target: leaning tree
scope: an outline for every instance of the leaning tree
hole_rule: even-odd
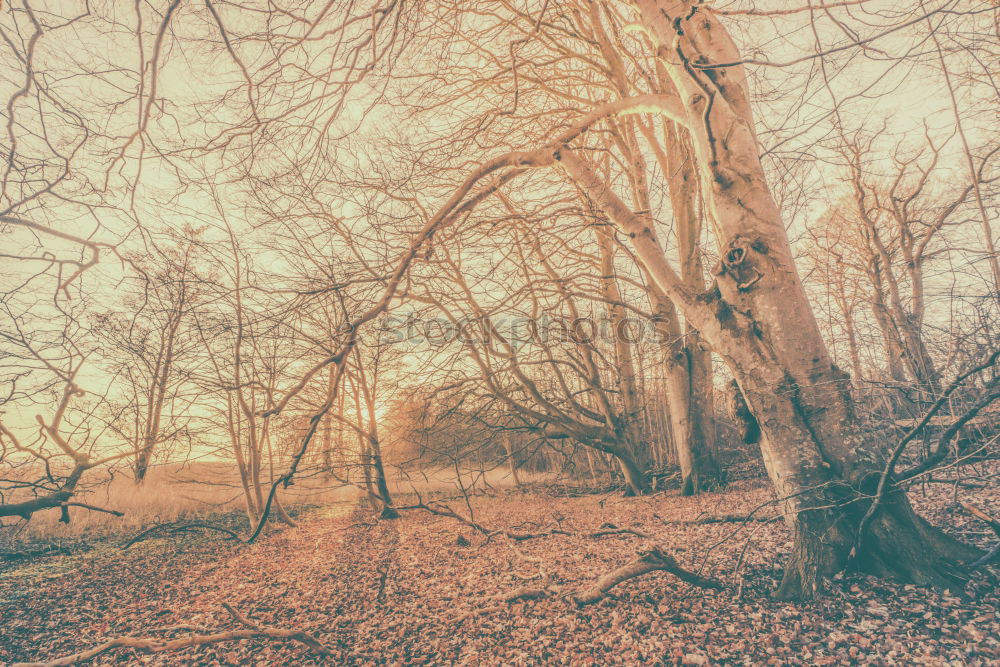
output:
[[[517,192],[532,170],[554,170],[618,228],[651,281],[650,291],[659,291],[729,369],[760,424],[762,455],[794,534],[794,546],[779,593],[785,596],[812,596],[825,578],[849,566],[922,584],[952,585],[974,551],[935,529],[914,513],[902,489],[891,483],[895,456],[887,462],[884,441],[855,414],[848,375],[833,363],[795,265],[785,225],[762,162],[744,58],[717,11],[691,0],[634,0],[630,2],[562,0],[529,12],[511,2],[498,2],[493,13],[472,15],[465,3],[430,3],[422,9],[436,22],[424,31],[405,32],[399,3],[375,4],[370,13],[372,34],[351,44],[371,44],[372,66],[362,71],[350,64],[344,75],[391,74],[381,58],[403,43],[425,38],[441,46],[441,63],[429,56],[395,82],[396,104],[409,103],[419,131],[423,161],[404,170],[425,184],[438,177],[440,186],[424,185],[422,202],[444,187],[447,192],[386,277],[384,294],[348,329],[353,332],[390,305],[411,267],[443,226],[468,223],[478,204],[500,192]],[[632,120],[645,126],[635,139],[645,143],[639,154],[653,153],[648,134],[675,132],[689,152],[700,200],[719,255],[711,286],[701,290],[669,261],[654,213],[630,205],[632,191],[667,178],[663,173],[632,170],[622,151],[604,142],[609,130]],[[312,124],[301,135],[314,157],[331,144],[341,104],[325,105],[325,96],[303,93]],[[355,338],[349,336],[344,351],[319,361],[275,406],[279,411],[328,363],[344,364]],[[883,28],[886,35],[955,9],[945,2]],[[593,70],[621,71],[625,86],[595,84]],[[611,151],[621,168],[612,176],[600,168],[600,152]],[[443,125],[452,131],[438,143],[437,155],[429,137]],[[510,44],[503,55],[478,51],[490,43]],[[469,169],[484,146],[497,154]],[[287,123],[287,132],[300,131],[301,124]],[[456,42],[484,56],[473,57]],[[422,82],[405,90],[405,80]],[[325,131],[309,137],[319,124]],[[339,44],[344,31],[333,31]],[[465,64],[453,67],[450,56]]]
[[[633,5],[596,13],[577,11],[574,19],[585,26],[592,19],[615,24],[619,51],[627,54],[635,85],[626,93],[602,104],[585,105],[576,113],[560,110],[564,123],[546,140],[501,154],[478,165],[430,220],[415,241],[415,248],[496,191],[534,169],[557,169],[622,231],[655,284],[728,366],[760,423],[762,453],[772,481],[787,507],[786,517],[794,533],[794,547],[779,593],[785,596],[811,596],[817,592],[823,579],[851,565],[876,575],[893,575],[915,583],[949,585],[960,576],[961,564],[976,552],[934,528],[914,513],[902,489],[884,482],[892,476],[880,435],[869,431],[855,413],[847,375],[831,360],[796,268],[786,230],[762,166],[743,57],[717,14],[697,3],[660,0],[639,0]],[[654,225],[624,201],[616,183],[599,172],[590,156],[599,127],[635,115],[666,119],[689,140],[702,197],[720,252],[712,287],[702,291],[692,288],[668,261]],[[417,252],[411,247],[398,266],[403,271]],[[628,24],[618,11],[635,10]],[[591,4],[568,2],[564,10]],[[538,21],[536,31],[545,33],[544,21]]]
[[[794,535],[794,547],[780,592],[789,596],[812,596],[826,577],[848,566],[919,583],[950,584],[961,572],[961,564],[975,553],[917,517],[892,475],[896,455],[886,460],[883,441],[855,415],[848,376],[832,362],[798,272],[770,175],[763,165],[745,60],[727,28],[724,10],[690,0],[547,0],[530,4],[498,0],[486,12],[473,3],[455,0],[294,3],[247,13],[241,4],[212,0],[197,5],[173,1],[149,23],[152,39],[138,39],[139,84],[104,85],[93,62],[81,64],[95,85],[78,88],[137,119],[101,125],[121,130],[104,170],[104,182],[139,184],[142,168],[116,178],[127,157],[178,156],[205,161],[207,167],[239,184],[311,175],[328,163],[373,175],[382,164],[399,177],[387,186],[368,176],[357,178],[358,187],[398,191],[397,183],[410,183],[426,222],[415,231],[400,217],[391,238],[399,258],[377,278],[381,287],[335,334],[336,348],[315,361],[295,382],[281,387],[260,416],[252,405],[246,419],[264,420],[286,409],[314,381],[325,381],[332,366],[334,388],[316,411],[286,474],[275,480],[254,536],[259,533],[278,484],[290,482],[326,412],[332,408],[362,327],[374,320],[407,290],[407,275],[443,227],[474,223],[477,205],[501,193],[513,204],[571,189],[617,228],[649,280],[648,289],[727,365],[760,424],[762,454]],[[698,211],[715,242],[718,261],[706,286],[692,266],[670,261],[662,219],[677,214],[681,194],[695,192]],[[909,28],[934,32],[939,22],[998,11],[945,1],[878,16],[873,35],[838,43],[829,53],[848,51]],[[218,57],[218,76],[186,88],[185,58],[199,50]],[[386,137],[415,147],[420,159],[410,162],[370,141]],[[529,172],[547,169],[563,183],[532,193]],[[42,33],[44,28],[23,3],[23,34]],[[39,84],[31,58],[21,59],[28,89]],[[691,166],[688,179],[670,181],[680,163]],[[363,202],[353,202],[357,217],[368,215]],[[777,14],[812,13],[809,6]],[[824,4],[823,11],[859,2]],[[118,31],[123,43],[133,40],[129,31]],[[824,61],[821,51],[800,59]]]

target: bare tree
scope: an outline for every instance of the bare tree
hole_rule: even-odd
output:
[[[924,205],[919,162],[900,157],[898,182],[887,187],[861,177],[862,150],[846,153],[857,174],[854,203],[878,261],[865,268],[873,284],[873,316],[906,359],[910,375],[943,395],[951,386],[923,338],[922,272],[932,242],[968,199],[987,238],[985,257],[996,285],[997,263],[989,224],[991,152],[976,148],[939,31],[943,24],[995,22],[996,9],[945,1],[851,17],[852,6],[797,7],[774,12],[730,10],[691,0],[497,0],[487,12],[453,0],[413,4],[396,1],[264,4],[251,13],[236,3],[138,5],[127,21],[103,4],[78,17],[42,16],[23,0],[3,25],[4,47],[15,53],[6,114],[4,224],[78,244],[87,251],[71,260],[31,255],[58,273],[63,291],[113,245],[48,225],[82,211],[116,220],[115,242],[139,222],[138,207],[163,204],[144,189],[143,174],[158,169],[168,190],[184,193],[222,228],[216,310],[197,319],[205,360],[242,475],[254,540],[276,506],[277,490],[292,483],[314,438],[349,383],[360,406],[367,393],[356,351],[362,331],[403,298],[430,304],[455,326],[471,313],[491,338],[466,345],[449,370],[489,388],[485,399],[545,437],[579,441],[619,459],[634,493],[645,489],[644,347],[583,337],[519,348],[488,322],[511,307],[575,319],[592,305],[618,323],[628,311],[656,324],[665,351],[670,430],[688,493],[707,487],[715,475],[711,354],[725,365],[759,426],[761,452],[795,538],[780,594],[811,597],[825,578],[849,566],[920,583],[951,585],[976,552],[920,520],[909,505],[883,434],[858,416],[849,376],[836,365],[796,263],[785,210],[809,214],[794,173],[782,187],[782,150],[814,151],[817,136],[844,109],[826,65],[840,54],[875,53],[873,43],[892,37],[919,61],[919,44],[934,44],[935,69],[945,80],[968,174],[964,190]],[[109,25],[109,50],[129,49],[136,71],[106,65],[103,53],[71,66],[66,78],[87,80],[70,95],[39,74],[57,66],[62,51],[36,48],[68,24],[92,36]],[[281,475],[264,472],[273,425],[306,412],[311,416]],[[814,30],[816,49],[781,62],[760,55],[763,41],[794,26]],[[201,49],[221,70],[195,91],[184,86],[191,49]],[[788,102],[775,97],[765,122],[755,116],[753,92],[793,89],[804,77],[808,84]],[[332,294],[338,325],[323,337],[303,325]],[[795,106],[822,85],[833,104],[811,118]],[[99,168],[69,169],[77,150],[99,157]],[[510,279],[488,294],[484,266]],[[45,118],[61,118],[58,141],[45,131]],[[360,409],[366,432],[374,432],[374,410]],[[877,82],[850,95],[884,94]],[[836,40],[825,46],[822,19]]]
[[[157,448],[181,435],[188,427],[190,408],[194,400],[178,369],[197,342],[187,325],[193,311],[197,307],[200,278],[196,273],[195,241],[187,238],[178,248],[167,248],[147,261],[137,257],[132,264],[139,270],[124,297],[122,310],[95,314],[94,332],[108,347],[104,354],[108,368],[114,369],[123,380],[118,386],[123,396],[119,399],[126,407],[129,438],[134,444],[134,472],[137,483],[143,483]]]

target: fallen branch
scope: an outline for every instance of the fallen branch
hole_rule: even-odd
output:
[[[662,570],[670,572],[685,582],[701,587],[720,590],[725,587],[716,580],[703,577],[680,566],[675,559],[658,547],[639,552],[638,559],[600,578],[591,587],[572,597],[578,606],[584,606],[602,600],[613,587],[627,580],[652,571]],[[523,586],[512,591],[487,598],[483,601],[498,603],[477,608],[456,617],[455,622],[459,623],[472,618],[501,611],[507,608],[509,604],[522,600],[533,600],[563,594],[563,587],[552,584],[549,576],[542,573],[541,586]],[[641,534],[630,529],[619,529],[611,524],[605,524],[609,529],[602,532],[609,534],[620,534],[624,532],[632,534]],[[538,558],[529,558],[533,560],[543,560]]]
[[[34,513],[46,509],[61,507],[72,497],[73,492],[65,490],[59,490],[24,502],[0,504],[0,517],[18,516],[28,521]]]
[[[518,542],[555,535],[571,536],[573,533],[557,527],[546,531],[532,533],[528,532],[502,531],[497,531],[492,535],[501,535]]]
[[[921,481],[925,483],[936,484],[947,484],[967,489],[982,489],[988,486],[985,484],[979,484],[972,482],[959,479],[933,478],[923,478]]]
[[[417,504],[395,507],[396,511],[423,510],[437,516],[451,518],[485,536],[488,541],[495,537],[501,536],[518,542],[557,535],[590,538],[598,538],[606,536],[630,534],[645,539],[652,539],[651,535],[639,530],[630,528],[622,528],[610,523],[602,524],[597,531],[586,533],[577,533],[566,530],[558,526],[538,532],[523,532],[491,529],[461,515],[446,505],[440,503],[428,504],[420,500]]]
[[[961,506],[972,515],[987,523],[997,536],[1000,539],[1000,522],[976,507],[966,502],[960,502]],[[999,542],[983,556],[975,561],[969,564],[969,567],[974,568],[980,567],[1000,558],[1000,542]]]
[[[707,516],[692,520],[687,520],[672,522],[671,523],[698,525],[725,523],[731,523],[768,522],[781,518],[780,514],[776,515],[763,516],[743,515],[729,515]]]
[[[125,513],[121,511],[104,508],[80,502],[68,502],[63,505],[69,507],[80,507],[91,511],[110,514],[119,517],[124,517]]]
[[[754,522],[765,523],[784,518],[781,513],[758,516],[757,512],[769,505],[775,505],[777,501],[769,500],[760,505],[748,514],[738,514],[710,515],[705,512],[700,513],[693,519],[667,519],[655,513],[653,517],[667,525],[701,525],[731,523],[737,523],[744,524]]]
[[[0,552],[0,560],[11,562],[21,560],[52,555],[69,555],[73,552],[64,547],[55,546],[38,549],[12,552]]]
[[[169,523],[159,524],[141,532],[122,545],[122,550],[127,549],[133,545],[150,537],[160,531],[173,533],[177,533],[195,529],[204,529],[223,533],[227,535],[227,539],[234,539],[241,542],[245,542],[236,532],[226,528],[202,522],[189,522],[187,523]]]
[[[637,559],[601,577],[590,587],[573,597],[579,607],[597,602],[604,598],[612,588],[630,579],[655,571],[668,571],[683,581],[699,587],[720,590],[724,588],[720,581],[703,577],[680,566],[673,557],[663,551],[661,547],[655,546],[647,550],[640,551]]]
[[[14,663],[13,667],[60,667],[87,662],[105,653],[120,648],[126,648],[149,653],[170,651],[228,641],[259,638],[296,641],[325,656],[330,656],[333,652],[312,635],[303,631],[264,626],[254,623],[239,613],[227,603],[222,605],[232,617],[247,628],[206,634],[198,634],[170,640],[150,638],[122,637],[110,640],[91,649],[45,662]]]
[[[563,590],[559,587],[551,584],[546,584],[540,587],[521,587],[507,593],[487,598],[485,602],[498,602],[503,604],[496,604],[475,609],[470,611],[455,618],[455,622],[459,623],[472,618],[504,610],[510,604],[522,600],[531,600],[540,599],[552,595],[558,594]]]
[[[621,535],[630,534],[645,539],[652,539],[651,535],[640,530],[629,528],[621,528],[612,523],[605,523],[600,526],[599,530],[582,536],[592,538],[598,538],[606,536]]]

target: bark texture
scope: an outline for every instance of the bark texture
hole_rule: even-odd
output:
[[[832,363],[793,261],[783,222],[763,174],[740,54],[716,16],[694,3],[660,0],[637,0],[640,18],[686,111],[685,119],[699,167],[702,192],[719,241],[721,261],[715,269],[716,288],[700,294],[688,288],[665,260],[654,230],[632,212],[598,176],[568,150],[558,156],[565,169],[630,237],[637,255],[657,283],[729,366],[760,425],[762,455],[796,538],[779,594],[784,597],[810,597],[820,589],[823,579],[851,565],[880,576],[890,575],[919,584],[953,585],[971,551],[927,524],[913,512],[903,492],[896,490],[887,496],[861,535],[862,521],[884,465],[883,443],[877,434],[866,433],[854,414],[848,376]]]

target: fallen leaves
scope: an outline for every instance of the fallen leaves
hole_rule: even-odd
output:
[[[314,635],[331,653],[329,659],[305,647],[260,639],[188,648],[176,653],[141,654],[124,648],[102,655],[103,664],[405,664],[409,663],[526,664],[557,662],[575,665],[656,663],[681,665],[752,664],[995,664],[1000,658],[1000,598],[992,581],[980,574],[966,590],[943,592],[851,575],[833,582],[826,597],[800,606],[771,600],[788,535],[782,521],[691,523],[698,516],[744,516],[769,499],[769,491],[746,484],[727,492],[690,498],[666,496],[627,499],[518,495],[474,499],[477,522],[508,531],[557,523],[566,532],[524,541],[465,533],[466,547],[457,543],[463,528],[452,519],[413,512],[398,520],[373,523],[361,510],[352,516],[303,518],[299,528],[273,534],[250,546],[193,534],[145,541],[124,552],[114,546],[72,556],[54,556],[33,565],[7,564],[0,572],[0,661],[37,660],[79,651],[122,635],[177,637],[196,628],[217,628],[227,620],[219,605],[226,600],[262,625],[292,628]],[[684,566],[727,583],[727,591],[708,591],[693,587],[664,572],[652,572],[617,585],[606,598],[581,609],[552,594],[504,599],[520,590],[577,590],[634,558],[643,539],[628,531],[591,538],[605,523],[647,535],[670,550]],[[939,524],[965,528],[977,521],[952,505],[947,488],[913,497]],[[996,491],[974,491],[981,507],[997,506]],[[733,595],[742,552],[743,597]],[[472,613],[459,625],[455,618]]]

